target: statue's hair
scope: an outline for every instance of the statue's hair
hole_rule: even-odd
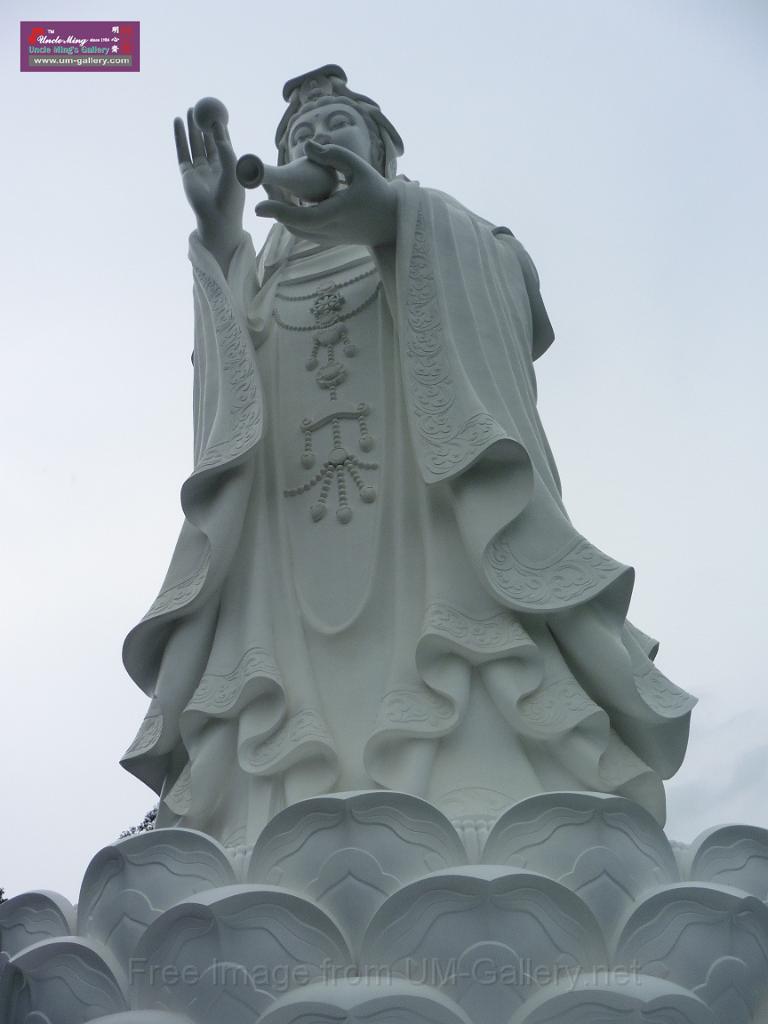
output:
[[[372,163],[381,174],[389,177],[394,175],[387,174],[386,147],[381,128],[376,122],[374,108],[346,96],[338,95],[332,95],[319,97],[303,104],[290,118],[278,143],[278,164],[288,163],[289,138],[292,127],[298,118],[307,111],[328,105],[341,104],[349,106],[359,114],[366,125],[371,142]]]

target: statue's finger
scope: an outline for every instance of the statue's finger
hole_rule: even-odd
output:
[[[228,132],[225,126],[218,122],[214,122],[212,128],[213,141],[216,147],[217,153],[224,169],[234,171],[237,160],[232,146],[230,141]]]
[[[187,126],[190,148],[193,161],[206,158],[205,148],[202,133],[194,121],[193,109],[189,108],[187,114]]]
[[[271,200],[258,203],[255,209],[256,215],[263,218],[272,218],[287,227],[299,230],[311,229],[316,223],[310,215],[314,208],[298,207],[292,204]]]
[[[255,212],[257,216],[267,218],[272,218],[282,223],[286,223],[286,219],[291,219],[292,211],[298,209],[290,204],[274,200],[267,200],[259,203],[255,208]]]
[[[333,210],[327,210],[328,204],[332,204],[335,210],[334,200],[330,199],[319,204],[310,206],[299,206],[272,200],[263,201],[256,206],[255,211],[258,217],[272,217],[287,226],[309,231],[315,230],[320,232],[333,216]]]
[[[365,169],[370,170],[370,166],[358,155],[343,147],[336,145],[326,145],[322,146],[309,139],[305,146],[305,155],[314,162],[330,166],[342,172],[346,177],[351,178],[355,173]]]
[[[173,122],[174,136],[178,161],[181,171],[186,170],[191,164],[191,157],[187,140],[184,122],[181,117],[176,117]]]
[[[203,131],[203,139],[207,158],[209,162],[219,162],[219,153],[212,131]]]

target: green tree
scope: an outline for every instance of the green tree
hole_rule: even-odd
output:
[[[154,830],[158,809],[157,805],[146,814],[140,823],[127,829],[120,833],[119,840],[136,834],[149,831]]]

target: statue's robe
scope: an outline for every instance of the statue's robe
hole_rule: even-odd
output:
[[[571,526],[561,499],[557,470],[538,416],[533,362],[553,340],[531,259],[512,234],[475,216],[451,198],[398,178],[397,244],[374,252],[350,245],[315,251],[277,225],[257,258],[246,235],[225,276],[194,234],[191,240],[195,305],[195,468],[180,492],[185,520],[161,594],[124,643],[125,667],[151,699],[149,713],[122,763],[161,795],[158,825],[179,824],[208,831],[230,846],[251,844],[270,816],[287,804],[323,792],[381,787],[417,793],[439,806],[461,829],[480,831],[510,803],[541,791],[573,789],[627,794],[664,822],[664,785],[683,760],[694,699],[668,681],[652,663],[658,644],[626,621],[634,572],[597,549]],[[333,281],[345,295],[346,327],[358,353],[339,359],[348,371],[335,398],[316,383],[310,298]],[[300,420],[340,410],[343,447],[359,460],[358,479],[337,470],[310,484],[331,443],[328,425],[303,435]],[[334,511],[348,503],[352,520],[340,523]],[[363,454],[362,430],[367,430],[375,446]],[[360,420],[351,414],[363,402],[369,412]],[[316,448],[305,466],[303,443]]]

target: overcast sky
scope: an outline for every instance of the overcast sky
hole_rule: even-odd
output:
[[[558,340],[538,365],[541,413],[562,474],[566,504],[577,527],[601,548],[638,569],[631,619],[662,640],[658,664],[675,682],[699,696],[686,763],[669,786],[669,836],[688,841],[706,827],[734,819],[768,827],[768,713],[766,701],[766,388],[768,384],[768,167],[768,5],[762,0],[428,0],[352,5],[239,0],[114,3],[5,0],[0,15],[0,83],[4,100],[0,277],[2,296],[2,726],[3,830],[0,883],[11,895],[31,888],[57,889],[74,900],[89,858],[153,805],[153,794],[116,764],[143,717],[147,700],[129,679],[119,659],[123,636],[145,611],[159,587],[181,522],[178,491],[191,463],[191,277],[185,249],[192,218],[182,194],[171,141],[171,118],[208,93],[228,104],[235,149],[271,156],[284,80],[326,62],[341,63],[353,88],[375,98],[406,140],[402,172],[451,194],[490,220],[508,225],[532,253]],[[54,19],[141,19],[142,71],[138,74],[19,74],[18,21],[42,15]],[[248,204],[247,223],[258,245],[267,230]]]

